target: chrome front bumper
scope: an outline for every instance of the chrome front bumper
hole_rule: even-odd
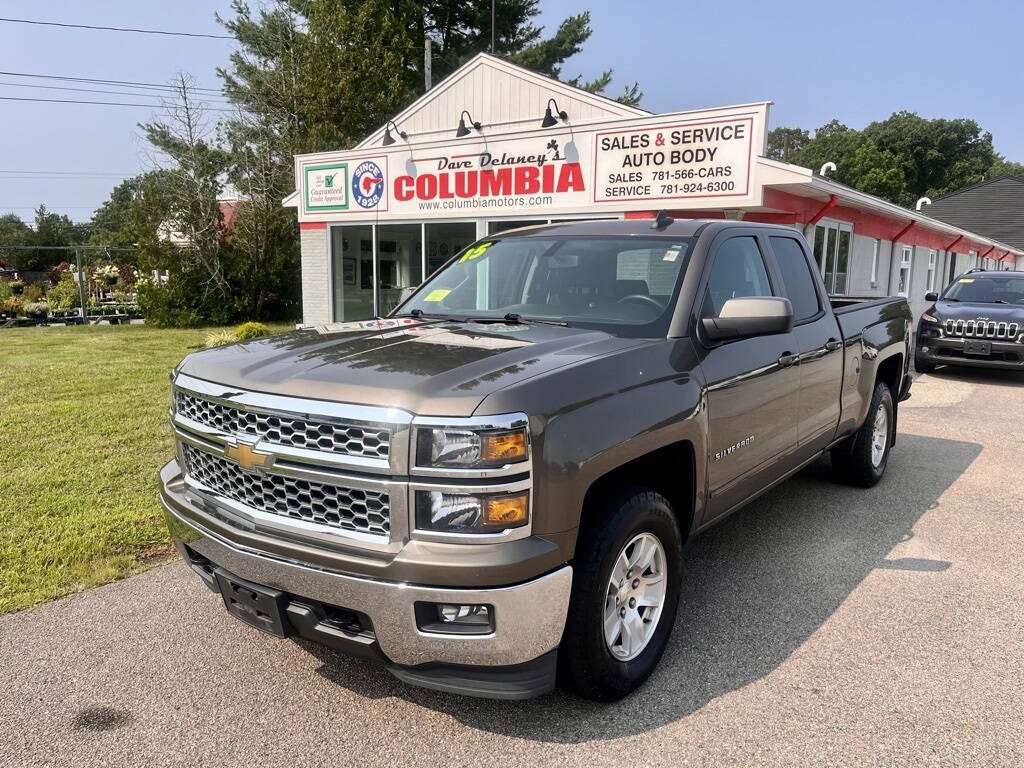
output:
[[[236,545],[198,523],[204,513],[193,506],[190,500],[164,482],[161,495],[168,524],[178,548],[187,548],[242,579],[322,603],[366,614],[370,618],[380,651],[394,664],[411,667],[429,664],[471,665],[504,667],[528,663],[558,647],[567,613],[572,579],[572,568],[566,564],[536,579],[511,586],[478,589],[444,588],[357,577],[281,558]],[[417,602],[472,604],[488,604],[494,607],[495,630],[487,635],[453,635],[420,631],[414,611]]]

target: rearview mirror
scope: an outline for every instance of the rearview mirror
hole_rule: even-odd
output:
[[[792,329],[793,319],[792,306],[788,299],[776,297],[746,297],[729,299],[724,304],[718,318],[704,318],[702,322],[704,331],[708,338],[715,341],[763,335],[786,333]]]
[[[929,292],[925,294],[925,300],[929,302],[936,302],[939,298],[939,294],[936,292]]]

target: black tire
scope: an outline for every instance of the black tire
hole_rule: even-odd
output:
[[[935,364],[923,361],[920,357],[915,355],[914,363],[914,367],[917,372],[921,374],[925,374],[932,373],[936,368]]]
[[[859,430],[847,441],[833,449],[831,453],[833,471],[837,478],[844,482],[866,488],[871,487],[878,483],[884,474],[891,449],[895,420],[895,406],[891,391],[885,383],[879,381],[875,387],[867,416]],[[886,422],[884,451],[879,462],[873,461],[873,436],[877,415],[880,409],[884,409]]]
[[[559,653],[559,677],[562,684],[585,698],[603,701],[618,700],[632,692],[648,678],[662,656],[673,626],[678,605],[681,580],[683,536],[671,505],[663,495],[647,489],[634,488],[617,495],[602,509],[591,509],[593,523],[582,530],[575,554],[573,586],[565,630]],[[647,644],[637,656],[628,661],[620,661],[613,656],[605,640],[604,613],[612,569],[620,553],[640,533],[654,534],[661,544],[665,555],[666,595],[656,626]]]

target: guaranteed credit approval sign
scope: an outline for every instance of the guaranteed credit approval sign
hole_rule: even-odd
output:
[[[642,210],[719,208],[760,205],[762,196],[756,177],[756,158],[764,152],[768,102],[720,109],[616,119],[495,133],[486,124],[481,132],[458,139],[397,143],[393,146],[296,157],[301,220],[410,220],[521,215],[529,217]]]

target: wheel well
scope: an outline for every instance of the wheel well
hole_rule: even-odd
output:
[[[882,381],[889,387],[892,398],[893,410],[892,442],[895,446],[898,423],[898,402],[902,387],[904,366],[903,365],[903,354],[897,354],[885,360],[879,365],[876,376],[876,381]]]
[[[894,401],[899,397],[902,382],[903,366],[903,358],[902,354],[897,354],[885,360],[879,365],[876,376],[876,381],[881,381],[887,384],[892,394]]]
[[[611,470],[594,481],[588,489],[584,499],[581,527],[587,525],[593,511],[613,495],[628,487],[645,487],[660,493],[668,499],[677,517],[684,540],[689,534],[692,523],[694,507],[694,481],[695,469],[693,445],[687,441],[680,441],[663,447],[639,457]]]

